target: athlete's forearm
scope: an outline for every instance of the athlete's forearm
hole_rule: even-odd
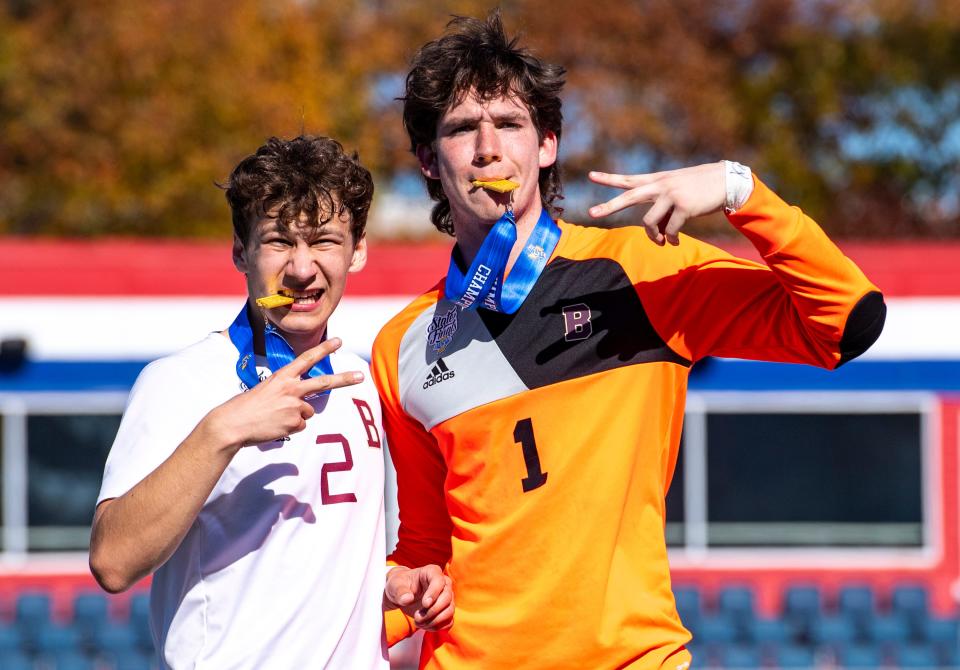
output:
[[[240,445],[230,443],[230,437],[219,427],[215,410],[203,419],[194,430],[158,468],[122,496],[102,502],[97,508],[91,535],[90,567],[99,584],[107,591],[113,593],[124,591],[163,564],[175,551],[194,522],[203,505]]]
[[[788,206],[771,191],[758,182],[756,196],[744,211],[731,215],[731,220],[755,246],[790,297],[790,304],[800,318],[799,323],[809,335],[810,341],[822,350],[826,367],[833,367],[835,353],[840,341],[842,361],[858,355],[877,338],[883,321],[883,303],[878,290],[812,219],[803,214],[798,208]],[[856,333],[850,331],[851,320],[853,326],[866,332]],[[875,294],[875,300],[863,300],[870,293]],[[848,318],[855,309],[857,318]]]

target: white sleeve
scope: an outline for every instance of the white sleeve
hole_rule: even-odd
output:
[[[179,361],[171,357],[150,363],[140,374],[131,390],[118,432],[106,461],[103,479],[97,503],[123,495],[164,462],[186,438],[212,406],[192,389],[188,376],[184,374]]]

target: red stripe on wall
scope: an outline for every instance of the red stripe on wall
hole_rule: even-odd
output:
[[[84,296],[241,295],[245,290],[242,276],[232,266],[229,241],[207,242],[133,239],[84,241],[25,238],[0,238],[0,295],[63,295]],[[896,243],[844,243],[840,246],[888,296],[960,296],[960,242],[900,242]],[[433,286],[446,270],[450,245],[445,243],[413,244],[381,243],[371,242],[367,269],[349,278],[349,295],[415,295]],[[737,255],[757,259],[757,253],[747,244],[722,241],[717,244]]]

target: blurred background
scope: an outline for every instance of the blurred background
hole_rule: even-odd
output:
[[[644,172],[727,158],[746,163],[779,194],[814,217],[884,292],[890,309],[885,332],[872,351],[838,371],[724,360],[705,360],[692,373],[680,464],[668,497],[668,531],[678,608],[695,637],[692,648],[699,667],[960,667],[958,608],[960,594],[960,4],[955,0],[590,0],[521,0],[501,4],[508,30],[521,32],[539,56],[568,66],[561,159],[565,174],[564,219],[586,221],[585,208],[612,195],[584,180],[587,170]],[[330,330],[365,357],[380,324],[444,273],[451,243],[429,226],[429,205],[402,127],[399,102],[407,65],[417,46],[439,34],[451,14],[485,15],[491,3],[360,0],[110,1],[0,0],[0,668],[150,668],[145,588],[113,598],[98,593],[86,565],[89,525],[102,471],[131,384],[144,364],[229,324],[243,298],[245,285],[230,263],[230,213],[217,183],[268,137],[315,133],[336,137],[374,171],[377,189],[369,226],[371,264],[352,280]],[[694,222],[690,231],[738,254],[756,258],[720,216]],[[394,649],[394,667],[415,666],[415,642]],[[643,214],[632,210],[612,222],[626,226]]]

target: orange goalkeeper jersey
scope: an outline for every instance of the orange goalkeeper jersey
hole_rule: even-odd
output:
[[[653,245],[640,227],[601,229],[560,223],[562,234],[555,252],[520,309],[512,316],[481,310],[464,312],[443,297],[442,283],[410,304],[383,329],[373,347],[373,375],[381,392],[388,443],[396,468],[401,526],[393,561],[412,567],[429,563],[444,565],[453,580],[457,607],[452,630],[425,635],[420,667],[437,669],[686,668],[691,660],[684,646],[691,636],[680,622],[672,596],[664,533],[665,497],[677,460],[689,369],[696,360],[710,355],[811,364],[831,369],[865,350],[878,336],[885,311],[880,293],[811,220],[756,181],[753,196],[730,220],[756,247],[768,265],[737,258],[685,235],[678,247]]]

